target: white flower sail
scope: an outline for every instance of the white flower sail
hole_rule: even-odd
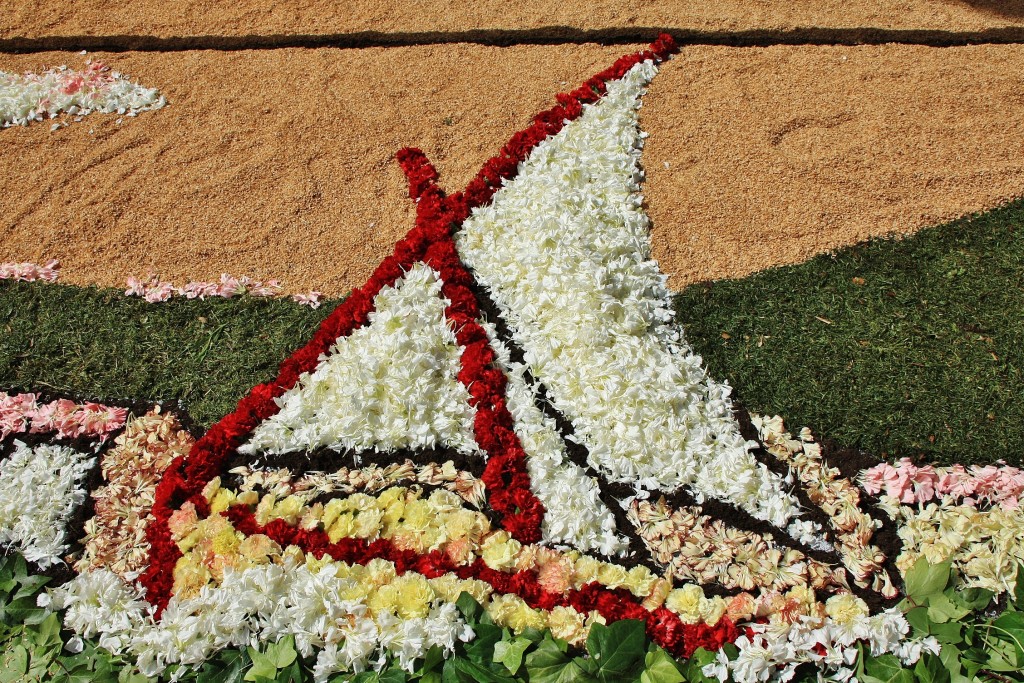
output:
[[[279,453],[325,447],[337,450],[389,449],[448,446],[467,454],[480,452],[473,438],[474,413],[466,388],[456,380],[461,350],[445,319],[446,300],[441,298],[441,282],[436,273],[424,264],[417,264],[393,286],[384,288],[376,297],[376,310],[369,325],[337,340],[328,357],[277,401],[283,409],[255,430],[249,443],[238,450],[244,453]]]
[[[668,492],[689,484],[695,492],[731,502],[758,518],[783,527],[797,514],[797,504],[780,479],[754,460],[734,418],[727,385],[710,379],[674,322],[665,278],[650,255],[648,224],[639,193],[641,134],[637,125],[637,109],[645,87],[657,70],[651,61],[636,64],[620,81],[609,83],[607,95],[534,150],[513,180],[497,192],[492,203],[473,212],[455,236],[460,254],[499,305],[535,377],[546,385],[554,405],[572,421],[577,435],[588,448],[590,462],[613,480]]]

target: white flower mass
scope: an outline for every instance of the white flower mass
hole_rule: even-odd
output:
[[[622,80],[609,83],[606,96],[558,133],[538,145],[520,168],[517,176],[496,193],[492,204],[475,210],[455,235],[460,254],[503,311],[535,377],[547,385],[552,403],[572,421],[577,435],[589,450],[590,462],[614,479],[646,489],[674,490],[686,484],[697,494],[728,500],[757,517],[784,529],[799,509],[782,480],[756,462],[733,417],[729,385],[711,380],[675,325],[666,279],[650,256],[647,215],[642,211],[640,153],[642,137],[637,125],[638,100],[657,68],[649,61],[634,66]]]
[[[62,114],[81,116],[96,112],[134,116],[139,112],[162,108],[167,102],[155,88],[147,88],[131,82],[116,72],[110,72],[100,64],[90,64],[85,71],[79,72],[61,67],[38,74],[15,74],[0,71],[0,129],[18,125],[23,126]]]
[[[50,593],[51,607],[64,610],[64,626],[87,638],[98,636],[99,645],[116,654],[132,656],[143,674],[157,677],[171,664],[198,665],[222,648],[254,646],[294,635],[297,650],[306,658],[316,653],[315,681],[322,682],[338,671],[359,672],[375,666],[388,652],[397,658],[401,666],[411,672],[415,660],[424,657],[430,648],[437,646],[450,656],[457,642],[469,642],[475,635],[452,602],[433,605],[426,617],[401,618],[387,611],[370,614],[364,599],[347,597],[349,593],[364,594],[353,578],[339,578],[345,567],[340,563],[331,561],[315,572],[292,561],[251,567],[242,571],[226,570],[221,585],[207,585],[194,597],[183,599],[173,597],[159,620],[153,619],[153,610],[136,589],[105,568],[84,573]]]
[[[442,297],[440,276],[426,265],[418,262],[392,286],[383,288],[375,299],[375,312],[370,314],[369,324],[338,340],[312,373],[304,373],[297,384],[277,400],[282,410],[255,429],[249,442],[238,450],[243,453],[279,453],[326,448],[387,451],[405,448],[448,446],[467,454],[479,453],[473,430],[475,411],[470,405],[468,389],[458,381],[461,350],[443,312],[450,301]]]
[[[44,568],[63,562],[61,555],[69,549],[66,540],[66,526],[75,509],[84,502],[87,493],[83,484],[96,458],[62,446],[41,445],[31,448],[20,441],[14,441],[14,452],[0,464],[0,543],[16,546],[26,559]]]

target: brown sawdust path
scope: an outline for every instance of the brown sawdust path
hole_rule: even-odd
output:
[[[443,187],[460,189],[505,140],[553,101],[554,93],[572,87],[630,48],[587,45],[502,48],[460,45],[382,49],[94,54],[168,97],[169,107],[131,119],[94,115],[52,133],[47,123],[0,131],[0,165],[11,170],[0,177],[0,261],[61,258],[63,282],[123,286],[126,278],[152,269],[177,284],[229,273],[281,278],[288,292],[315,289],[338,295],[360,284],[412,223],[413,212],[392,154],[405,145],[422,147],[441,170]],[[686,48],[656,77],[641,111],[641,124],[650,134],[644,156],[655,253],[675,289],[699,280],[743,275],[877,235],[907,232],[1024,195],[1024,46]],[[0,70],[21,71],[67,63],[80,68],[86,57],[52,53],[0,56]]]
[[[784,30],[802,27],[849,28],[869,27],[914,30],[974,31],[1024,24],[1024,0],[903,0],[897,3],[874,0],[715,0],[592,0],[581,4],[556,0],[480,0],[471,3],[434,0],[383,3],[376,0],[294,0],[272,3],[250,0],[221,3],[193,0],[170,3],[160,0],[135,0],[126,3],[86,0],[64,3],[15,0],[6,3],[0,38],[83,35],[146,35],[161,36],[206,35],[328,34],[373,31],[392,33],[520,29],[559,26],[581,29],[602,29],[612,27],[661,27],[695,31]]]

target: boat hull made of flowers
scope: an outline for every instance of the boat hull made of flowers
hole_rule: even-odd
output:
[[[880,465],[834,457],[805,429],[794,439],[778,419],[749,415],[732,404],[729,386],[709,378],[674,321],[664,277],[652,259],[640,192],[642,135],[637,116],[644,89],[675,48],[665,35],[644,51],[624,57],[537,116],[460,193],[444,193],[432,164],[415,148],[397,154],[416,205],[416,224],[362,288],[352,291],[304,346],[283,362],[277,378],[253,388],[234,411],[201,435],[184,428],[185,417],[160,406],[118,408],[11,392],[0,403],[5,449],[0,478],[9,500],[32,501],[0,510],[0,538],[43,568],[65,566],[64,581],[42,598],[69,630],[131,660],[149,677],[200,665],[220,650],[291,640],[320,680],[392,666],[412,673],[432,656],[451,656],[495,627],[546,636],[570,667],[563,645],[589,647],[618,622],[636,623],[674,667],[700,653],[700,675],[739,680],[787,679],[806,667],[848,681],[869,656],[907,666],[940,651],[936,637],[912,629],[898,602],[919,559],[955,564],[958,581],[995,593],[1012,590],[1022,540],[1002,527],[1020,528],[1021,473],[1009,468],[934,470]],[[514,674],[531,639],[505,665]]]

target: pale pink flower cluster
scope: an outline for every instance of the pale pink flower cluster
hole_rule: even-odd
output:
[[[17,263],[0,263],[0,279],[32,282],[37,280],[54,281],[58,279],[60,265],[58,260],[52,259],[41,265],[29,262]]]
[[[991,465],[983,466],[974,465],[968,469],[959,464],[951,467],[916,466],[909,459],[903,458],[894,466],[884,462],[861,473],[862,486],[868,493],[875,494],[880,492],[897,499],[903,504],[924,503],[936,498],[949,497],[962,500],[965,504],[972,505],[979,503],[999,505],[1008,510],[1018,509],[1024,496],[1024,471],[1016,467]]]
[[[132,117],[142,111],[162,108],[166,102],[156,89],[143,87],[129,81],[120,74],[100,62],[88,62],[84,70],[76,71],[63,66],[40,73],[14,74],[0,71],[0,129],[55,117],[61,114],[74,115],[77,119],[92,112],[115,113]]]
[[[231,298],[243,294],[259,297],[270,297],[276,295],[281,288],[279,281],[271,280],[265,283],[245,276],[238,278],[225,273],[221,275],[220,280],[216,282],[191,281],[179,289],[169,282],[161,281],[157,275],[150,273],[146,279],[129,277],[127,281],[128,288],[124,293],[129,296],[140,296],[150,303],[166,301],[176,295],[191,299],[213,297]]]
[[[67,399],[59,399],[39,405],[37,395],[31,393],[11,395],[0,391],[0,439],[4,439],[11,435],[25,432],[36,433],[56,432],[61,438],[72,438],[83,436],[105,438],[108,434],[124,425],[128,411],[124,408],[108,406],[90,402],[79,404]]]
[[[291,296],[292,300],[302,305],[306,305],[314,309],[319,308],[323,294],[318,291],[312,290],[307,293],[299,293]]]

